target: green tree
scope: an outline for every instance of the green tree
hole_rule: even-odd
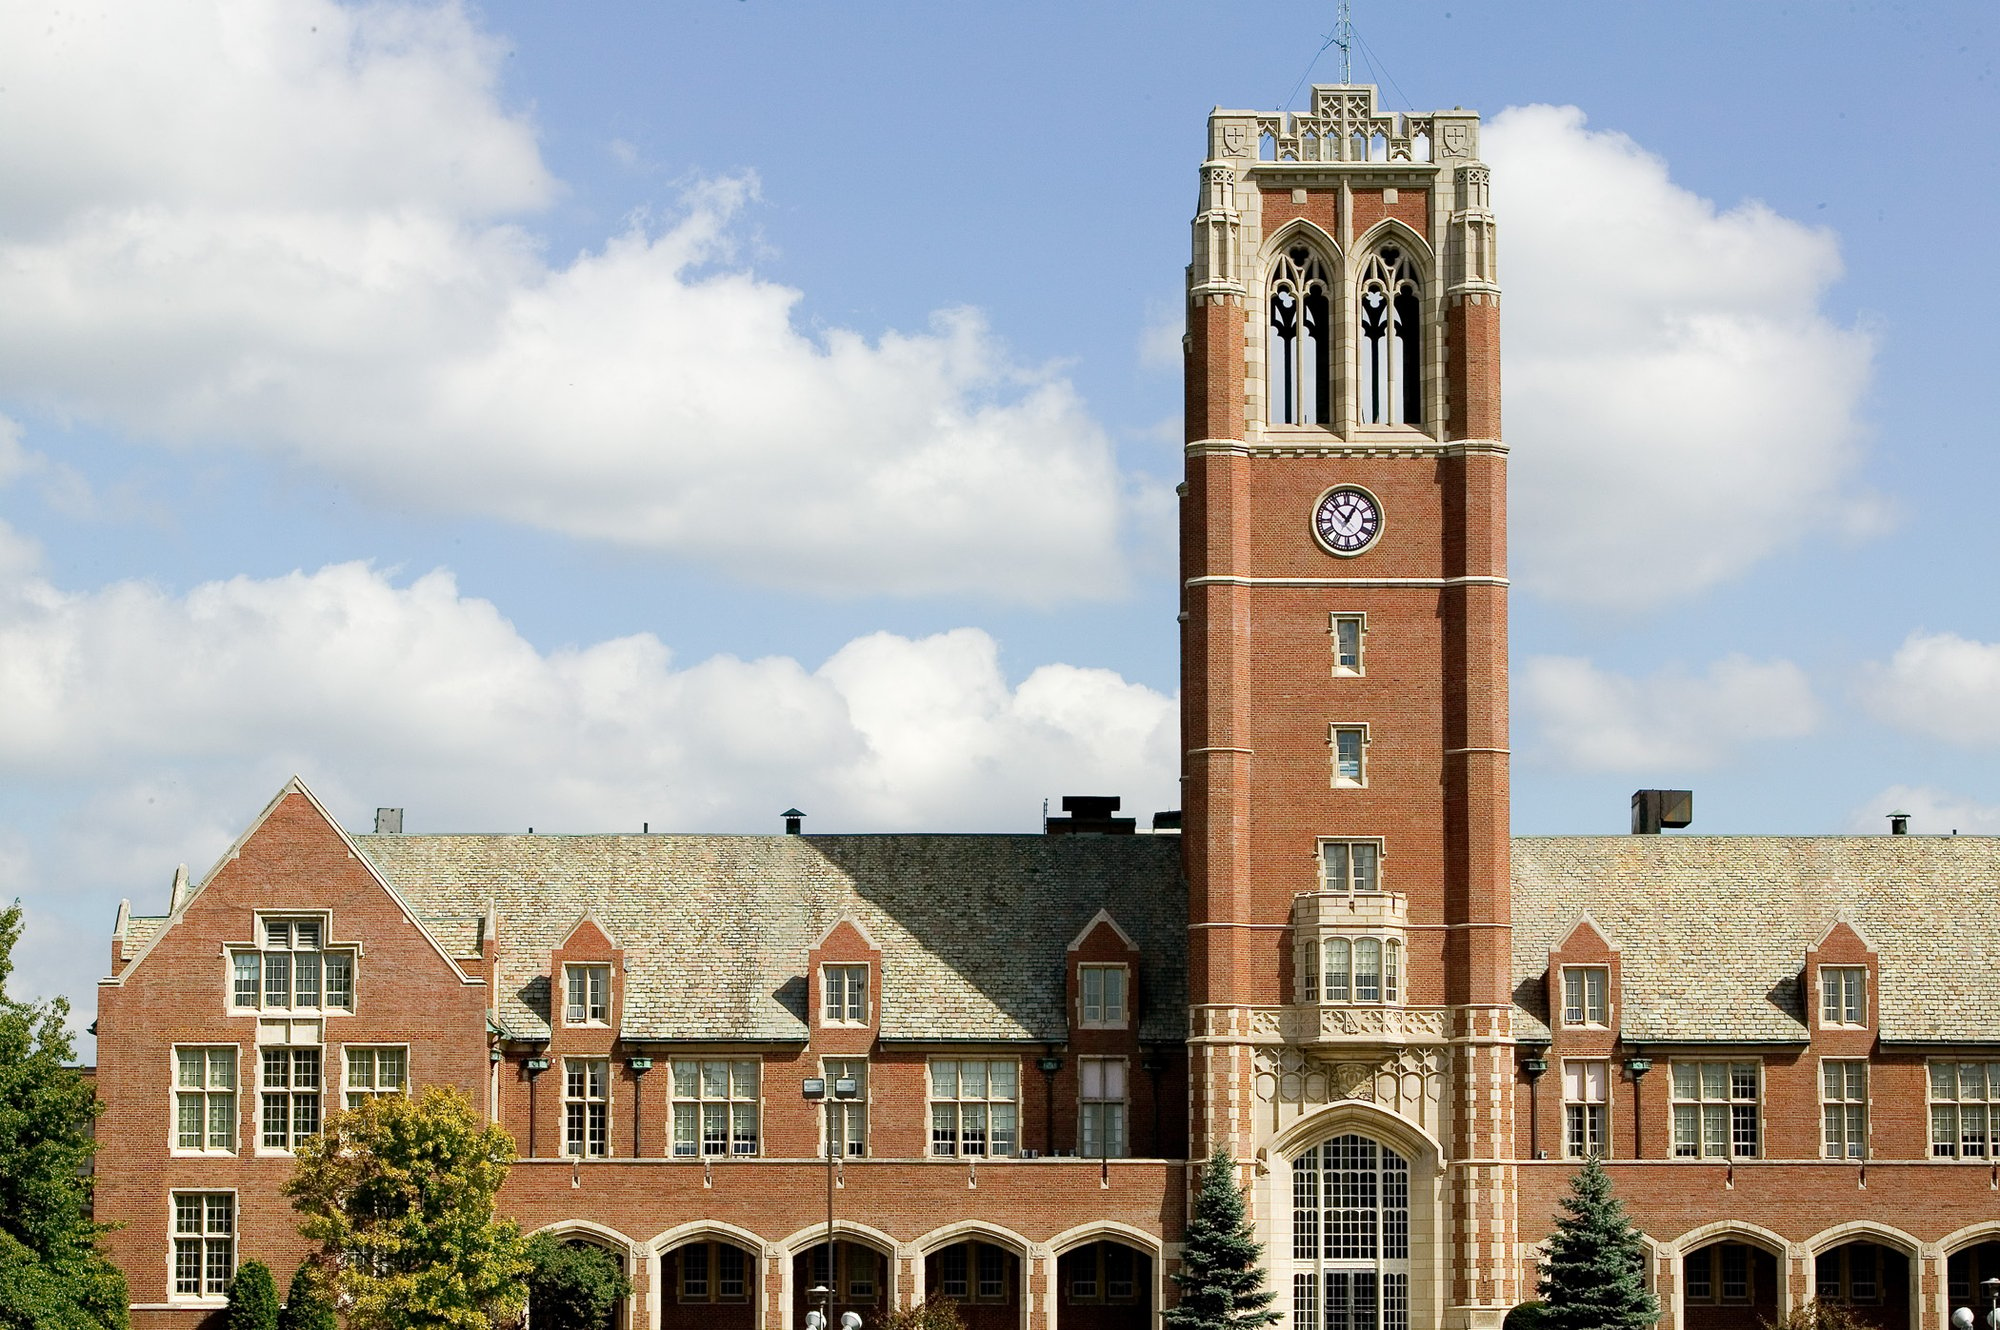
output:
[[[284,1306],[278,1317],[278,1330],[338,1330],[334,1311],[316,1277],[316,1271],[310,1263],[303,1263],[296,1270],[289,1285]]]
[[[1172,1276],[1181,1293],[1178,1305],[1164,1312],[1164,1324],[1177,1330],[1248,1330],[1277,1322],[1282,1314],[1269,1308],[1276,1294],[1262,1285],[1261,1250],[1246,1219],[1242,1195],[1236,1181],[1234,1161],[1219,1148],[1204,1166],[1185,1238],[1181,1269]]]
[[[633,1291],[619,1261],[609,1252],[592,1244],[563,1242],[548,1234],[538,1234],[527,1242],[530,1323],[538,1330],[601,1330],[615,1309]]]
[[[225,1320],[226,1330],[278,1330],[279,1308],[275,1282],[268,1267],[261,1261],[251,1260],[240,1265],[228,1286],[228,1303]]]
[[[514,1222],[495,1217],[494,1201],[514,1156],[514,1142],[499,1126],[483,1123],[468,1097],[454,1086],[431,1086],[416,1101],[397,1096],[370,1097],[357,1109],[329,1113],[321,1133],[300,1146],[296,1170],[284,1189],[302,1218],[300,1232],[319,1247],[312,1260],[331,1288],[351,1330],[485,1330],[518,1322],[527,1301],[525,1242]]]
[[[1599,1161],[1593,1156],[1573,1177],[1541,1265],[1537,1289],[1545,1305],[1540,1323],[1542,1330],[1640,1330],[1655,1323],[1661,1314],[1657,1299],[1643,1287],[1644,1251],[1639,1235],[1628,1220]]]
[[[14,947],[20,936],[23,917],[19,901],[0,912],[0,1326],[7,1330],[125,1330],[128,1300],[125,1279],[96,1246],[99,1236],[110,1228],[90,1219],[90,1183],[83,1171],[96,1147],[90,1126],[101,1109],[91,1085],[75,1067],[67,1001],[60,996],[40,1005],[16,1001],[6,994]]]

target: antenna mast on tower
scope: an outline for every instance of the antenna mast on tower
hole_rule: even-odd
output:
[[[1350,0],[1338,0],[1337,17],[1332,41],[1340,53],[1340,82],[1344,85],[1352,83],[1352,65],[1353,27],[1351,16]]]

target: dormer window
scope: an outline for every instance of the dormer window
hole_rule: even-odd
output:
[[[1609,1024],[1609,969],[1602,966],[1569,966],[1562,969],[1563,1003],[1563,1022],[1565,1026],[1604,1027]]]
[[[823,1023],[829,1025],[865,1025],[868,1021],[868,965],[839,964],[822,966],[823,1008]]]
[[[1092,1028],[1123,1028],[1126,1024],[1126,994],[1128,970],[1123,964],[1082,964],[1078,968],[1079,1006],[1080,1025]]]
[[[609,1023],[611,982],[611,967],[607,965],[572,964],[564,966],[565,1023],[569,1025],[605,1025]]]
[[[236,1009],[353,1011],[354,1000],[354,952],[351,948],[330,949],[325,946],[325,916],[260,916],[258,920],[259,946],[258,950],[234,950],[231,954],[231,1006]]]
[[[1819,970],[1821,1002],[1821,1025],[1828,1026],[1861,1027],[1867,1024],[1867,970],[1861,966],[1821,966]]]

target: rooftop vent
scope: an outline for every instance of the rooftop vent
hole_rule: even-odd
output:
[[[1890,834],[1897,836],[1907,835],[1909,831],[1910,814],[1903,811],[1893,811],[1887,815],[1890,822]]]
[[[399,834],[403,832],[404,812],[403,808],[378,807],[375,813],[374,829],[377,834]]]
[[[801,835],[802,819],[807,815],[795,807],[786,809],[782,816],[784,820],[784,833],[788,835]]]
[[[1154,812],[1151,822],[1152,830],[1156,833],[1179,833],[1183,826],[1182,810],[1166,810]]]
[[[1051,835],[1089,833],[1115,835],[1132,835],[1136,828],[1136,819],[1112,816],[1120,809],[1122,798],[1117,796],[1062,796],[1061,807],[1070,816],[1061,818],[1045,817],[1045,833]]]
[[[1655,790],[1637,790],[1631,798],[1631,832],[1636,835],[1659,834],[1663,828],[1686,828],[1692,822],[1692,792],[1687,790]]]

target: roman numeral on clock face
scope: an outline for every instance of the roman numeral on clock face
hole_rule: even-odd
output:
[[[1359,487],[1344,486],[1330,490],[1320,501],[1313,516],[1315,533],[1323,546],[1334,552],[1345,554],[1359,552],[1373,542],[1381,529],[1381,514],[1374,498]]]

